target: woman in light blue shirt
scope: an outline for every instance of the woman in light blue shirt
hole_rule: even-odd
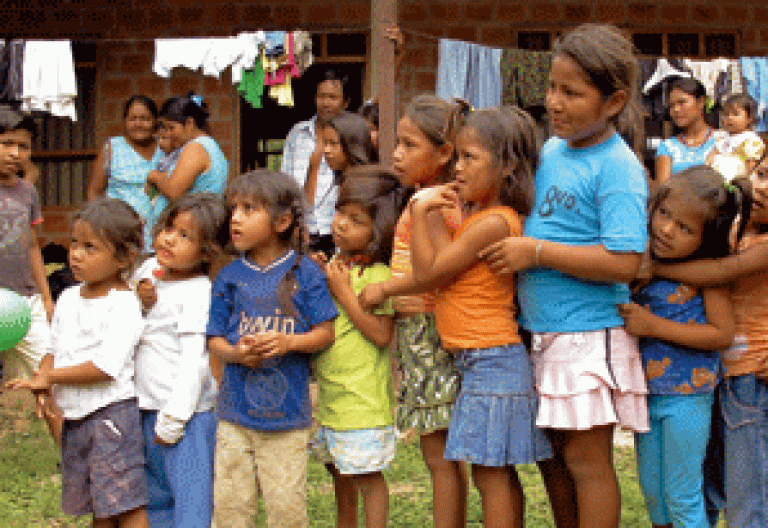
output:
[[[681,78],[674,81],[671,85],[669,93],[669,108],[672,119],[680,133],[663,141],[656,151],[656,184],[664,182],[672,174],[695,165],[706,164],[707,157],[715,145],[712,129],[705,120],[705,110],[707,99],[705,87],[697,80],[692,78]]]
[[[173,149],[182,149],[179,158],[167,172],[151,171],[147,176],[147,186],[148,194],[153,195],[153,219],[158,217],[169,202],[187,193],[211,192],[217,194],[222,194],[227,183],[228,163],[224,153],[214,139],[208,135],[208,120],[209,114],[206,103],[197,95],[191,93],[187,96],[172,98],[166,101],[161,108],[159,121],[170,137]]]

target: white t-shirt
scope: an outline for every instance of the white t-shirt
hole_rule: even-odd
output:
[[[133,379],[135,348],[143,327],[140,304],[133,291],[112,289],[103,297],[88,299],[81,297],[81,285],[75,285],[65,290],[58,299],[51,327],[52,354],[54,358],[54,368],[68,367],[82,364],[90,361],[99,369],[113,378],[113,380],[84,385],[55,385],[55,400],[66,419],[80,419],[103,407],[135,396]]]
[[[208,351],[206,347],[206,332],[211,294],[211,282],[206,276],[200,276],[178,281],[156,280],[152,273],[161,267],[155,258],[150,258],[135,273],[134,282],[149,278],[155,285],[157,301],[144,317],[144,330],[138,345],[136,357],[136,391],[141,409],[159,411],[163,414],[184,422],[188,421],[194,413],[210,410],[215,402],[217,388],[210,369]]]

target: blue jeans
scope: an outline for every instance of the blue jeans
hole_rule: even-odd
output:
[[[768,524],[768,385],[752,374],[724,379],[721,404],[726,425],[725,441],[727,517],[729,528],[765,528]]]
[[[658,525],[672,524],[677,528],[699,528],[707,526],[703,489],[703,464],[709,435],[713,394],[693,395],[653,395],[648,397],[648,403],[651,432],[636,434],[636,444],[639,478],[651,522]]]
[[[142,427],[144,435],[147,469],[147,481],[149,489],[149,500],[147,510],[150,528],[210,528],[213,510],[213,466],[216,435],[216,419],[213,411],[195,413],[186,425],[184,434],[177,444],[170,446],[155,444],[155,424],[158,412],[152,411],[142,411]]]

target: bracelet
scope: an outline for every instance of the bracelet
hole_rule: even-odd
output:
[[[534,266],[538,266],[540,261],[540,257],[542,248],[542,241],[538,239],[537,244],[535,249],[534,258]]]

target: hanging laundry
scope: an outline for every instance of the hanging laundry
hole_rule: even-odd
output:
[[[536,106],[544,106],[546,94],[549,83],[549,72],[551,65],[551,52],[545,52],[510,48],[502,50],[501,61],[502,87],[502,105],[515,105],[525,108]]]
[[[23,59],[24,41],[17,39],[12,41],[7,42],[2,41],[3,45],[0,54],[0,100],[5,101],[20,101],[23,93]]]
[[[681,77],[692,77],[692,73],[685,69],[684,65],[676,64],[665,58],[658,59],[658,61],[656,69],[650,79],[644,84],[642,92],[647,93],[654,87],[668,78]]]
[[[313,64],[312,43],[311,35],[305,31],[293,31],[294,41],[294,55],[298,76],[300,76]]]
[[[758,111],[757,120],[754,127],[754,131],[764,131],[768,130],[768,119],[766,119],[766,101],[768,101],[768,62],[766,58],[762,57],[745,57],[740,59],[740,62],[744,84],[744,91],[753,97],[758,102]]]
[[[71,43],[63,40],[57,41],[43,41],[27,40],[25,44],[22,77],[22,110],[28,111],[35,110],[45,111],[60,117],[67,117],[76,121],[75,101],[77,89]]]
[[[448,98],[460,98],[465,100],[473,107],[478,109],[491,106],[499,106],[501,102],[502,81],[501,76],[501,49],[492,48],[462,41],[441,38],[439,46],[437,83],[436,92],[439,97]]]
[[[684,64],[691,70],[693,77],[700,81],[704,86],[707,92],[707,96],[715,100],[715,90],[718,79],[721,73],[726,73],[728,69],[728,61],[725,59],[717,59],[705,61],[696,61],[685,59]]]
[[[269,31],[265,33],[265,48],[264,53],[269,57],[275,57],[284,54],[285,50],[286,31]]]
[[[254,108],[261,108],[264,86],[264,74],[261,63],[261,59],[257,58],[254,62],[253,67],[242,71],[242,79],[237,88],[242,97]]]
[[[269,91],[269,96],[281,106],[292,107],[294,106],[294,99],[290,76],[284,83],[270,86]]]

